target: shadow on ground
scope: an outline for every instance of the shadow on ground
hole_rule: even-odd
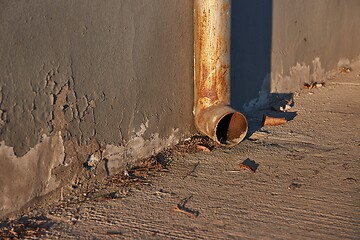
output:
[[[268,103],[262,108],[246,113],[247,118],[249,127],[246,139],[250,137],[253,133],[259,130],[263,127],[264,116],[267,116],[275,118],[284,118],[288,121],[292,121],[297,115],[297,112],[292,110],[295,104],[292,93],[286,94],[277,94],[269,94],[268,99]],[[287,104],[290,108],[289,111],[281,111],[281,107],[283,110]]]
[[[244,106],[253,101],[254,106],[253,110],[246,109],[246,115],[249,121],[249,128],[248,137],[254,132],[258,130],[262,127],[263,114],[273,117],[285,118],[288,122],[296,117],[296,112],[286,112],[274,111],[274,106],[285,99],[289,100],[294,98],[292,93],[270,93],[271,87],[271,81],[270,77],[271,69],[272,26],[272,1],[254,0],[250,1],[246,0],[237,0],[231,2],[231,100],[231,104],[236,110],[245,111]],[[261,92],[263,99],[259,99]],[[255,98],[258,101],[254,103]]]

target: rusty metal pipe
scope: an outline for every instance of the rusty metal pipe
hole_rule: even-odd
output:
[[[246,135],[248,128],[248,124],[244,115],[230,107],[230,91],[229,87],[230,83],[230,9],[231,0],[194,0],[194,52],[194,105],[195,125],[198,130],[209,137],[222,146],[233,146],[241,142]]]

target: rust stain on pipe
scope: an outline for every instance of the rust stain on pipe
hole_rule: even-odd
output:
[[[199,131],[208,136],[221,145],[226,146],[233,146],[241,142],[246,135],[248,127],[246,117],[229,106],[230,100],[230,18],[230,0],[195,0],[194,5],[194,21],[195,25],[194,30],[194,49],[195,53],[194,66],[194,104],[195,126]]]

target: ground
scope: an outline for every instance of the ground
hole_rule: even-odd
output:
[[[0,237],[13,236],[52,239],[178,239],[356,239],[360,238],[360,83],[360,64],[354,64],[351,72],[344,71],[327,80],[324,86],[304,90],[293,95],[294,105],[289,113],[283,113],[291,121],[279,126],[261,127],[262,115],[279,115],[271,110],[264,110],[248,115],[250,126],[249,136],[240,144],[230,149],[213,146],[211,141],[197,136],[146,160],[138,166],[131,167],[126,171],[88,190],[75,189],[73,194],[56,203],[32,209],[20,218],[1,222]],[[197,145],[206,146],[205,151],[198,149]]]

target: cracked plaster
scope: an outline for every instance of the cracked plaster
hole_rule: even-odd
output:
[[[192,104],[193,100],[192,79],[193,32],[192,1],[171,1],[161,0],[153,2],[126,0],[122,1],[83,1],[69,2],[59,1],[51,2],[30,0],[17,2],[7,1],[0,2],[0,139],[2,143],[0,150],[7,156],[0,159],[0,164],[11,168],[13,172],[6,173],[0,168],[4,188],[19,191],[13,181],[21,181],[23,175],[27,178],[34,178],[34,171],[24,171],[31,165],[42,165],[46,170],[35,173],[40,174],[39,183],[29,182],[30,189],[36,188],[36,184],[43,186],[30,194],[18,196],[18,200],[14,201],[7,192],[8,199],[2,198],[8,212],[15,210],[63,185],[79,180],[81,175],[88,175],[92,173],[82,167],[91,155],[97,152],[111,149],[110,146],[125,147],[132,160],[149,155],[193,133]],[[59,172],[54,181],[47,178],[52,160],[60,158],[65,154],[64,164],[68,166]],[[49,142],[62,138],[57,143],[63,145],[63,151],[57,151]],[[59,181],[60,186],[49,182]],[[112,173],[120,168],[112,167]],[[7,178],[14,179],[10,183]]]

